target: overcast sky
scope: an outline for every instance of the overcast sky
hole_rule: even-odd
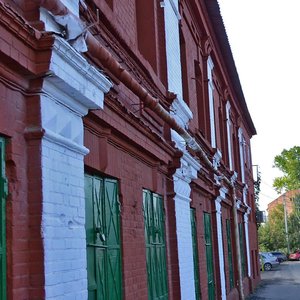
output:
[[[252,162],[259,165],[262,177],[260,200],[260,208],[265,211],[267,204],[279,196],[272,187],[274,177],[281,176],[280,172],[272,167],[275,155],[280,154],[283,149],[288,149],[296,145],[300,147],[300,95],[299,91],[300,85],[300,0],[219,0],[221,11],[243,90],[246,101],[257,131],[257,136],[252,138]]]

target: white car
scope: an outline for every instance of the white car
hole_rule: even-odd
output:
[[[262,270],[269,271],[273,269],[273,268],[277,268],[279,265],[280,264],[276,256],[275,256],[268,252],[261,252],[260,254],[259,252],[259,257]]]

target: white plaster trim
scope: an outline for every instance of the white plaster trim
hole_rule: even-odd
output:
[[[242,201],[239,199],[236,201],[236,205],[237,209],[241,209],[240,208],[242,204]]]
[[[189,121],[193,118],[193,114],[189,107],[188,106],[183,100],[178,98],[178,95],[173,101],[171,108],[171,110],[170,115],[174,117],[177,122],[184,128],[187,129]]]
[[[89,107],[87,107],[81,103],[77,101],[74,101],[74,97],[73,99],[69,94],[67,94],[56,85],[54,84],[54,80],[52,79],[47,78],[44,80],[43,87],[43,92],[45,93],[46,97],[57,103],[58,103],[63,106],[66,107],[79,117],[83,117],[84,116],[88,113]]]
[[[165,1],[169,1],[170,4],[179,22],[181,19],[181,18],[180,14],[178,10],[178,3],[177,1],[177,6],[174,1],[175,0],[164,0],[160,2],[160,6],[163,7],[167,6],[166,5]]]
[[[218,246],[219,258],[220,275],[221,285],[221,298],[224,300],[226,299],[226,285],[225,272],[224,255],[223,242],[222,225],[222,221],[221,216],[222,212],[222,208],[221,201],[225,199],[225,195],[228,191],[225,187],[221,187],[219,191],[220,195],[215,200],[216,211],[217,231]]]
[[[245,178],[244,161],[244,144],[243,133],[243,129],[241,128],[240,127],[238,131],[239,145],[240,157],[241,171],[242,183],[245,183]]]
[[[250,207],[246,204],[247,209],[245,214],[244,215],[245,232],[246,244],[247,259],[248,269],[248,275],[250,278],[252,273],[251,268],[251,264],[250,249],[249,232],[249,215],[251,211],[251,207]],[[248,191],[248,187],[246,184],[243,191]],[[247,190],[246,188],[247,186]]]
[[[212,148],[215,148],[216,146],[216,141],[215,122],[215,118],[214,103],[214,99],[213,95],[214,85],[212,79],[212,72],[214,65],[212,60],[210,56],[209,55],[207,62],[208,84],[209,104],[210,123],[211,133],[211,144]]]
[[[237,173],[235,170],[231,178],[230,179],[232,185],[235,185],[235,183],[237,179],[238,174]]]
[[[86,155],[89,153],[89,149],[88,149],[85,147],[80,145],[73,142],[69,139],[62,136],[48,129],[45,129],[44,135],[43,138],[58,145],[65,147],[74,152],[82,155]]]
[[[213,157],[213,161],[212,163],[215,170],[219,170],[217,169],[219,168],[222,157],[222,154],[220,150],[218,148],[217,150]]]
[[[79,16],[79,0],[61,0],[61,1],[74,15]]]
[[[180,200],[184,202],[190,203],[191,202],[191,198],[177,192],[174,198],[174,201]]]
[[[58,79],[62,80],[64,85],[61,89],[77,100],[90,108],[103,108],[103,97],[100,95],[108,92],[112,86],[111,81],[104,75],[94,67],[78,52],[67,42],[63,38],[56,37],[54,43],[50,66],[50,70],[57,78],[53,83],[59,87],[61,85]],[[71,70],[65,70],[64,65],[70,66]],[[49,79],[53,79],[51,75]],[[74,77],[73,71],[76,75]]]
[[[244,217],[245,234],[246,246],[247,259],[248,271],[248,275],[250,278],[252,273],[251,269],[250,252],[249,233],[249,227],[248,218],[248,214],[245,214]]]
[[[227,101],[226,106],[226,118],[227,136],[228,149],[229,163],[229,167],[232,172],[233,168],[232,159],[232,155],[231,142],[232,142],[231,137],[232,139],[231,132],[231,127],[232,127],[230,118],[230,114],[231,106],[229,101]]]

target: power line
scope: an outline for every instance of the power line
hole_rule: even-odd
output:
[[[275,200],[276,198],[270,196],[262,193],[260,191],[260,195],[261,195],[268,198]]]
[[[274,187],[261,180],[261,183],[267,186],[273,190],[274,190]]]

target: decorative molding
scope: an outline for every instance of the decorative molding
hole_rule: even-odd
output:
[[[108,92],[112,86],[111,81],[102,73],[94,67],[78,52],[69,44],[64,39],[57,37],[54,43],[50,66],[50,71],[53,73],[47,79],[60,89],[77,101],[81,103],[89,109],[103,108],[104,94]]]
[[[178,95],[173,101],[171,108],[170,116],[171,114],[177,122],[184,128],[187,129],[189,121],[193,118],[193,115],[190,109],[186,103],[181,99],[178,98]]]
[[[221,182],[224,177],[223,176],[219,176],[215,174],[214,175],[214,179],[217,186],[221,186],[222,182]]]
[[[237,177],[238,175],[236,171],[234,171],[232,177],[230,179],[232,185],[236,185],[235,184],[237,180]]]
[[[219,168],[222,157],[222,154],[220,150],[218,149],[217,149],[215,154],[214,154],[212,163],[215,170],[217,170]]]
[[[226,194],[228,191],[228,189],[224,187],[221,187],[219,190],[219,195],[215,200],[216,207],[217,213],[221,214],[221,202],[225,200],[226,196]]]
[[[236,202],[236,205],[237,209],[240,209],[242,204],[242,202],[239,198]]]
[[[43,137],[43,139],[47,140],[51,142],[64,147],[72,151],[82,155],[87,155],[89,152],[89,150],[85,147],[71,141],[71,140],[53,132],[50,130],[45,130]]]

